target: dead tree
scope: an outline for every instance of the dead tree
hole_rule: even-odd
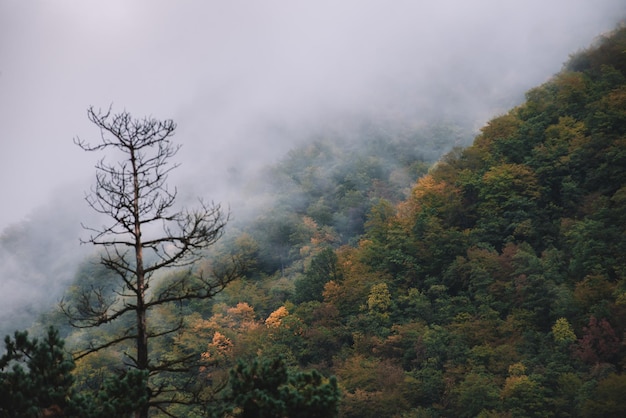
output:
[[[168,174],[179,165],[170,162],[180,148],[171,141],[177,125],[171,120],[162,121],[151,118],[133,119],[127,111],[112,115],[110,107],[106,112],[89,107],[88,118],[100,129],[100,142],[94,146],[77,137],[74,142],[85,151],[114,151],[110,155],[121,155],[122,160],[109,163],[105,156],[97,163],[95,184],[86,196],[86,201],[91,208],[109,219],[109,224],[98,228],[85,227],[91,234],[84,242],[99,246],[102,250],[101,262],[121,279],[119,289],[111,295],[95,288],[82,293],[72,305],[62,302],[61,306],[73,326],[83,328],[96,327],[114,322],[134,315],[134,328],[113,336],[106,342],[90,345],[75,356],[79,358],[106,348],[134,340],[136,348],[134,354],[126,353],[129,365],[152,376],[162,371],[183,370],[184,359],[165,361],[150,358],[149,340],[179,329],[158,330],[148,324],[148,311],[159,305],[213,297],[237,276],[237,266],[210,275],[198,274],[173,275],[155,292],[147,292],[155,273],[167,268],[189,266],[201,257],[202,251],[216,242],[223,234],[228,218],[219,205],[201,203],[195,210],[175,210],[176,190],[167,187]],[[149,406],[159,407],[168,401],[163,398],[164,389],[150,387],[151,401],[137,413],[136,417],[147,417]]]

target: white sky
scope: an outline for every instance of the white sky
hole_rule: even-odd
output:
[[[87,106],[125,108],[138,117],[146,115],[174,119],[180,124],[176,139],[185,145],[179,156],[185,168],[185,178],[198,181],[202,192],[220,189],[221,173],[233,166],[250,170],[285,153],[291,145],[286,137],[271,135],[272,127],[308,128],[343,114],[412,118],[423,106],[445,107],[452,103],[482,121],[528,89],[558,72],[570,53],[589,45],[597,34],[612,29],[625,14],[623,0],[537,0],[381,1],[366,0],[326,1],[187,1],[123,0],[93,1],[45,0],[36,1],[0,0],[0,229],[21,220],[51,200],[66,199],[70,205],[83,205],[82,192],[92,181],[95,156],[83,153],[72,142],[72,137],[97,138],[97,133],[86,119]],[[436,96],[447,86],[452,101]]]

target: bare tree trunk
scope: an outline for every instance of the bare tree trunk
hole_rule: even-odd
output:
[[[135,245],[136,277],[136,300],[137,308],[136,312],[137,322],[136,357],[136,365],[139,370],[147,370],[149,366],[148,347],[147,318],[145,303],[145,275],[143,259],[142,233],[141,229],[140,206],[140,191],[139,176],[136,157],[134,150],[131,150],[130,158],[132,166],[133,188],[133,203],[134,225]],[[138,418],[147,418],[149,408],[147,404],[134,414]]]

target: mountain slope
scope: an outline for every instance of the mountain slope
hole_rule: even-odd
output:
[[[490,121],[469,148],[453,151],[415,184],[410,198],[395,207],[383,206],[371,213],[367,233],[357,248],[345,249],[338,261],[344,267],[343,282],[328,287],[325,302],[339,307],[355,340],[350,357],[332,368],[346,387],[346,410],[368,397],[382,397],[388,389],[383,379],[364,395],[360,386],[351,382],[353,356],[362,356],[375,364],[400,366],[405,376],[395,393],[416,415],[495,416],[618,416],[626,405],[609,399],[611,391],[623,386],[626,281],[626,59],[626,29],[619,29],[592,48],[575,55],[561,73],[547,83],[528,92],[525,103]],[[350,308],[356,292],[365,306],[358,315]],[[380,398],[379,415],[385,402]]]
[[[528,92],[525,103],[490,121],[468,148],[456,148],[427,171],[412,141],[391,144],[374,134],[363,148],[337,149],[329,139],[293,152],[270,172],[272,180],[263,199],[274,204],[252,224],[236,224],[236,232],[217,247],[207,265],[234,254],[248,258],[246,274],[211,302],[191,304],[157,312],[161,322],[175,324],[182,317],[188,331],[172,335],[167,343],[153,349],[160,355],[196,353],[202,365],[186,377],[200,385],[219,387],[236,361],[282,356],[290,368],[316,368],[326,375],[336,375],[343,394],[339,409],[341,417],[477,417],[563,417],[624,416],[626,407],[621,395],[626,384],[624,336],[626,325],[626,28],[619,29],[576,56],[552,80]],[[106,353],[78,364],[77,380],[87,387],[117,353]],[[454,130],[444,130],[435,142],[455,143]],[[405,158],[399,168],[389,169],[388,160]],[[74,343],[82,336],[77,333],[68,339]],[[190,415],[178,405],[177,414]]]

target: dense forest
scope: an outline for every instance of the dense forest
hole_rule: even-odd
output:
[[[528,92],[524,103],[489,121],[468,147],[463,128],[441,122],[392,139],[381,129],[363,126],[359,142],[326,136],[294,150],[250,185],[250,191],[272,205],[250,222],[232,222],[229,232],[193,268],[165,273],[157,286],[167,286],[169,278],[217,269],[232,258],[245,261],[239,277],[212,299],[177,304],[152,313],[159,324],[181,324],[179,332],[167,334],[152,349],[156,357],[193,356],[195,366],[182,373],[161,376],[152,390],[173,388],[190,394],[153,411],[154,416],[325,416],[334,410],[339,417],[626,417],[625,331],[626,324],[626,29],[618,29],[590,48],[575,54],[554,78]],[[32,417],[51,405],[101,417],[130,409],[144,398],[141,376],[123,370],[121,349],[105,349],[75,360],[62,353],[77,353],[114,330],[106,327],[89,330],[71,328],[60,310],[45,315],[30,332],[43,336],[35,342],[22,332],[6,340],[8,352],[0,361],[0,387],[11,396],[0,401],[0,416],[16,416],[7,411],[27,403]],[[109,283],[112,274],[94,258],[83,262],[63,300],[71,300],[96,283]],[[47,363],[30,369],[32,375],[54,363],[57,378],[41,381],[12,363],[30,361],[16,352],[48,352]],[[32,394],[45,387],[48,395],[19,400],[20,391]],[[433,150],[451,150],[435,162]]]

